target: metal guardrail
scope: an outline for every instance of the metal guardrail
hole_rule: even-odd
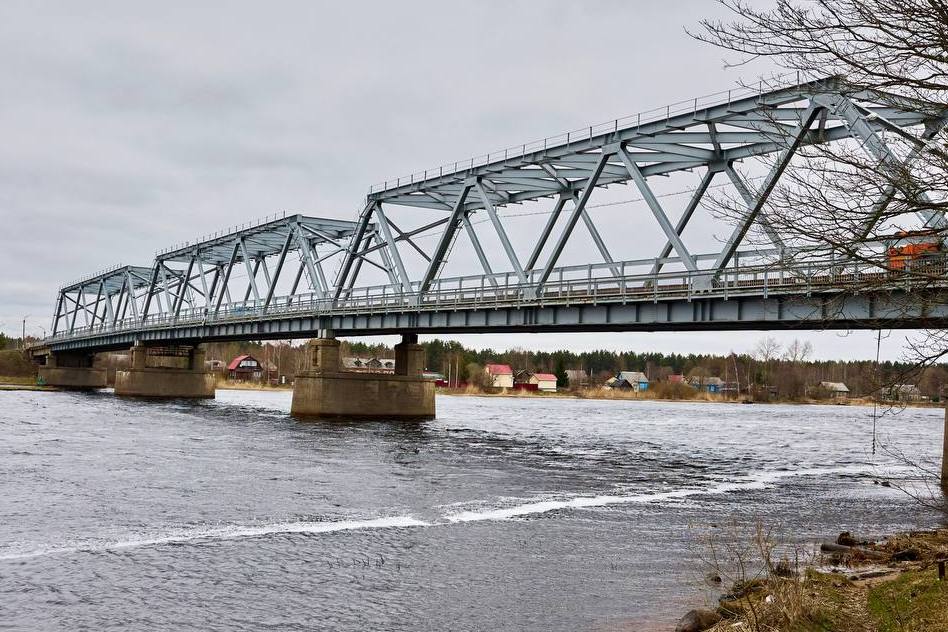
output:
[[[771,294],[809,294],[813,292],[844,291],[864,289],[875,283],[870,289],[911,289],[921,282],[930,283],[934,279],[944,279],[948,288],[948,257],[927,260],[913,270],[892,271],[885,259],[854,261],[828,259],[778,265],[764,263],[726,268],[715,277],[712,270],[662,272],[657,274],[622,274],[615,276],[593,276],[603,268],[641,266],[644,261],[620,262],[557,269],[538,294],[533,285],[510,282],[517,278],[511,273],[493,275],[496,286],[484,275],[441,280],[422,296],[416,290],[406,294],[400,286],[384,285],[361,288],[342,299],[321,298],[314,294],[275,297],[266,309],[261,301],[251,300],[233,303],[214,314],[207,308],[182,309],[177,318],[170,314],[151,315],[144,322],[130,317],[115,324],[77,328],[45,339],[50,343],[98,335],[199,325],[277,319],[297,315],[322,316],[434,311],[456,309],[539,307],[551,305],[597,304],[603,302],[657,302],[662,300],[758,296],[766,298]],[[586,277],[568,276],[580,271],[586,272]]]

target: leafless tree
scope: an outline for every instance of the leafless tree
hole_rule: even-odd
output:
[[[788,257],[812,257],[815,251],[848,261],[878,265],[878,274],[861,274],[847,280],[878,288],[891,283],[891,272],[911,275],[916,292],[905,300],[905,310],[917,309],[920,297],[930,303],[945,303],[944,295],[933,286],[942,284],[945,274],[944,258],[938,258],[938,263],[900,262],[884,254],[900,234],[938,228],[929,239],[943,242],[946,224],[942,215],[948,208],[948,133],[948,0],[780,0],[770,9],[758,9],[743,0],[718,0],[735,15],[733,22],[704,20],[695,37],[732,53],[731,65],[744,65],[765,57],[785,69],[812,78],[835,76],[855,102],[861,94],[884,95],[888,103],[910,103],[912,109],[930,115],[928,124],[907,129],[892,126],[883,132],[888,157],[881,157],[855,141],[804,145],[769,197],[765,217],[788,246]],[[948,333],[940,330],[927,333],[910,346],[909,355],[920,365],[932,364],[948,353]],[[738,216],[746,211],[745,201],[735,195],[715,194],[712,204],[718,213]],[[763,241],[763,233],[750,236]]]
[[[786,348],[783,355],[784,359],[794,364],[806,361],[813,352],[812,344],[808,341],[801,341],[795,338]]]
[[[811,79],[833,76],[855,102],[863,95],[880,96],[896,110],[901,103],[927,115],[927,123],[912,128],[886,127],[882,137],[888,151],[872,151],[857,141],[802,146],[767,201],[766,218],[788,245],[788,257],[809,256],[813,252],[876,266],[876,274],[852,274],[847,279],[860,292],[863,288],[886,292],[887,300],[907,314],[943,309],[948,302],[943,286],[946,274],[944,213],[948,207],[948,0],[779,0],[768,8],[758,8],[744,0],[719,0],[733,15],[732,21],[705,20],[693,36],[727,51],[729,65],[749,65],[762,57]],[[910,340],[905,357],[919,371],[941,361],[948,353],[948,330],[932,330]],[[900,258],[895,247],[908,236],[940,246],[938,255]],[[718,194],[713,201],[716,212],[738,216],[745,211],[743,199]],[[912,292],[902,292],[891,280],[896,276],[910,281]]]

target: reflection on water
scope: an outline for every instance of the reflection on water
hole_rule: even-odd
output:
[[[594,630],[629,622],[667,624],[699,599],[696,529],[728,519],[748,523],[757,518],[804,543],[846,530],[869,534],[933,524],[935,518],[896,491],[873,484],[880,473],[911,474],[869,452],[871,424],[867,408],[772,406],[546,399],[439,397],[436,421],[404,423],[302,423],[289,418],[290,392],[219,391],[217,401],[151,402],[117,399],[107,393],[0,393],[0,478],[3,482],[0,510],[0,619],[14,628],[228,629],[423,630],[467,629]],[[882,434],[932,459],[940,448],[941,410],[912,409],[882,420]]]

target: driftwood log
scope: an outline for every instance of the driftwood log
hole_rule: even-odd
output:
[[[881,560],[888,559],[888,554],[882,552],[860,547],[842,545],[833,543],[822,543],[820,548],[822,552],[842,554],[853,555],[858,555],[868,559]]]

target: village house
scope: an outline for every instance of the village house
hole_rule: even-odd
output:
[[[389,373],[394,373],[395,365],[395,360],[390,358],[385,358],[371,357],[367,358],[359,357],[344,357],[342,361],[344,370],[364,372]]]
[[[917,385],[909,384],[901,384],[899,385],[895,385],[888,391],[888,399],[892,401],[905,402],[915,402],[923,399],[920,391]]]
[[[584,370],[578,369],[567,369],[566,373],[569,387],[574,388],[581,388],[589,386],[589,376]]]
[[[649,381],[647,377],[644,373],[635,371],[622,371],[615,377],[607,381],[606,386],[610,388],[624,390],[632,390],[636,392],[644,391],[648,389]]]
[[[514,388],[514,376],[513,371],[509,365],[503,364],[487,364],[484,369],[486,376],[486,385],[501,388]]]
[[[850,394],[850,390],[843,382],[837,382],[821,381],[819,384],[819,388],[823,390],[833,399],[847,399]]]
[[[228,378],[237,381],[259,381],[263,379],[263,367],[259,361],[249,354],[245,354],[234,357],[227,366]]]
[[[725,381],[719,377],[713,376],[697,376],[689,379],[689,385],[698,390],[714,394],[723,393],[726,389]]]
[[[527,382],[530,384],[537,384],[537,390],[547,392],[557,392],[557,379],[555,375],[547,373],[533,373],[529,375]]]

